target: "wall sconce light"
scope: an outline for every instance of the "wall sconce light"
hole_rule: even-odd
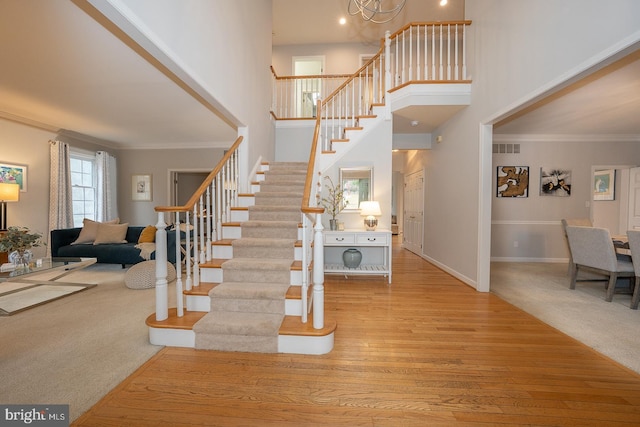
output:
[[[379,202],[375,201],[362,201],[359,207],[361,211],[360,215],[365,217],[364,221],[365,227],[367,231],[373,231],[376,229],[378,221],[376,217],[381,215],[381,211],[380,207]]]
[[[20,188],[19,184],[5,183],[0,183],[0,230],[7,230],[7,221],[6,202],[11,202],[19,200],[19,192]]]

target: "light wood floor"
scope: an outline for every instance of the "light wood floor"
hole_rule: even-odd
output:
[[[574,426],[640,426],[640,376],[548,326],[493,295],[478,292],[394,244],[393,286],[387,286],[385,278],[326,277],[326,311],[338,321],[334,350],[326,356],[213,352],[174,348],[163,349],[73,424],[74,426],[158,426],[162,425],[253,426],[493,426],[497,425]]]

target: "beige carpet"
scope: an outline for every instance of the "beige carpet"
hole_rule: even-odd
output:
[[[270,353],[278,352],[278,333],[285,314],[286,291],[291,283],[291,267],[295,259],[295,245],[298,235],[298,224],[300,220],[300,207],[306,173],[306,163],[271,163],[259,191],[255,195],[255,204],[249,208],[249,218],[241,224],[241,238],[233,240],[233,258],[222,263],[223,282],[211,290],[211,310],[194,325],[195,345],[197,349]]]
[[[605,302],[604,282],[578,282],[575,290],[570,290],[567,264],[553,263],[491,263],[491,291],[505,300],[570,336],[593,348],[602,354],[635,371],[640,373],[640,342],[638,331],[640,324],[640,310],[629,309],[631,295],[622,293],[627,290],[628,286],[624,286],[615,294],[612,302]]]
[[[108,265],[98,264],[81,271],[72,273],[64,278],[65,282],[84,283],[94,283],[98,285],[85,291],[59,299],[8,317],[0,317],[0,376],[2,383],[0,390],[0,402],[4,404],[69,404],[71,420],[77,418],[163,347],[150,345],[145,320],[147,316],[154,312],[154,289],[132,290],[124,286],[124,271],[120,265]]]

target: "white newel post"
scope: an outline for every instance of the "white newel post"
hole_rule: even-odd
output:
[[[158,221],[156,225],[156,274],[156,320],[160,321],[168,319],[168,296],[167,273],[167,246],[166,225],[164,221],[164,215],[162,212],[158,212]]]
[[[396,86],[395,80],[392,87],[391,60],[390,62],[391,54],[391,46],[390,31],[387,30],[385,33],[385,78],[385,85],[383,93],[384,94],[385,114],[385,119],[391,119],[391,102],[387,99],[386,95],[390,90]],[[397,63],[397,58],[398,54],[396,50],[396,65]]]
[[[314,256],[313,277],[313,327],[316,329],[322,329],[324,326],[324,258],[323,235],[322,215],[317,213],[314,228],[314,248],[313,252]]]

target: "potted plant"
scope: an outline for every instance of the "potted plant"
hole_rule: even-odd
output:
[[[322,198],[320,202],[321,206],[325,208],[326,212],[331,215],[330,224],[330,230],[337,230],[337,223],[336,216],[345,208],[346,204],[344,197],[344,192],[340,185],[335,185],[329,176],[324,176],[325,180],[330,181],[325,186],[328,192],[327,196]]]
[[[32,254],[30,250],[33,247],[41,246],[43,243],[41,239],[43,234],[37,233],[31,233],[29,229],[25,227],[17,227],[13,226],[8,228],[6,232],[0,236],[0,251],[7,252],[9,253],[9,260],[17,267],[23,266],[24,267],[28,266],[31,260]]]

